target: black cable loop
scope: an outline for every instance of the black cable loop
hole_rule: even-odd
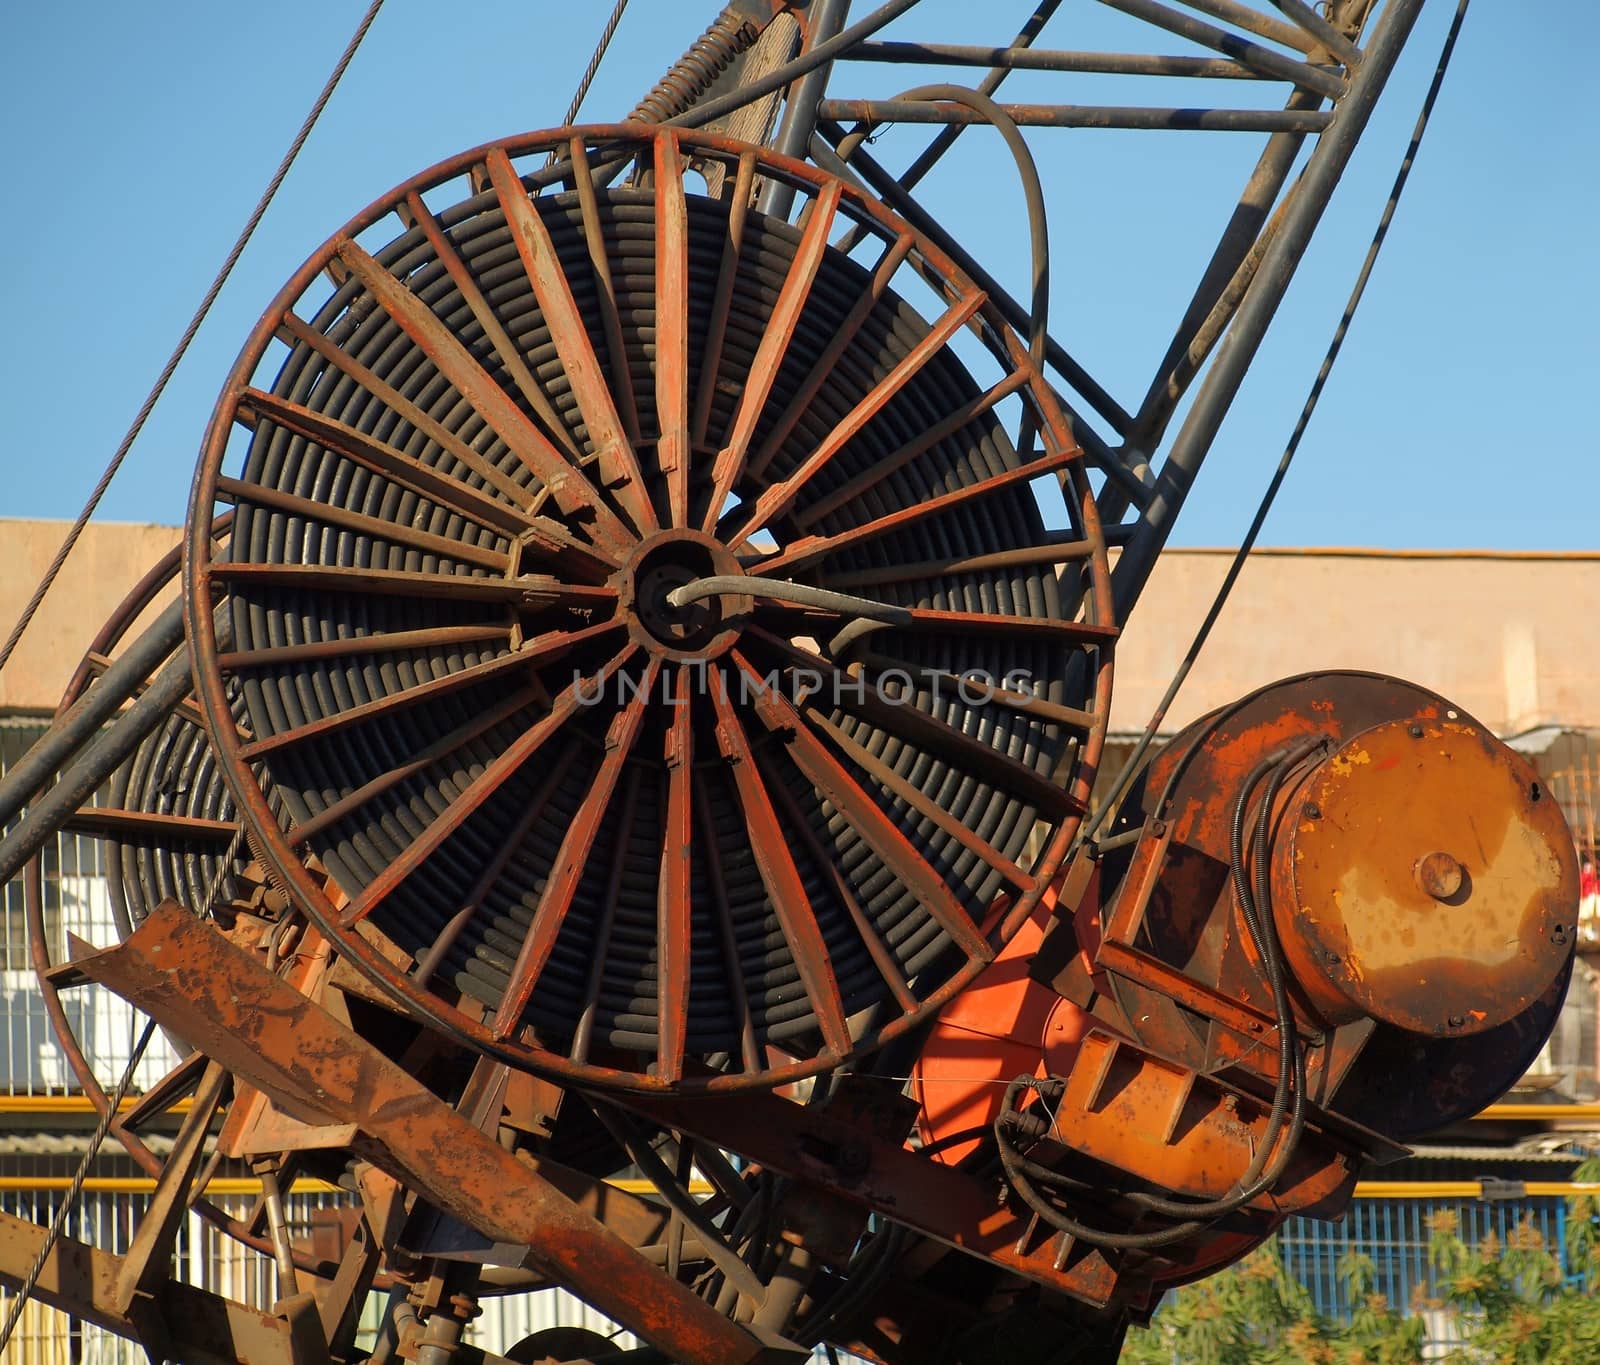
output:
[[[1196,1203],[1132,1191],[1127,1198],[1145,1208],[1178,1217],[1220,1217],[1237,1210],[1270,1188],[1286,1168],[1303,1130],[1306,1086],[1303,1054],[1299,1047],[1298,1028],[1288,996],[1281,947],[1270,917],[1270,834],[1276,796],[1295,765],[1326,742],[1320,737],[1276,750],[1263,758],[1247,777],[1236,800],[1230,830],[1230,872],[1235,896],[1271,989],[1278,1029],[1278,1071],[1273,1103],[1262,1141],[1233,1193],[1217,1200]],[[1250,885],[1244,855],[1244,829],[1250,795],[1265,777],[1267,784],[1257,808],[1252,847],[1253,889]],[[1287,1113],[1290,1124],[1289,1135],[1280,1148],[1278,1142]]]
[[[1029,318],[1029,354],[1042,375],[1045,369],[1048,328],[1050,254],[1047,215],[1042,185],[1034,158],[1018,126],[1005,109],[982,91],[950,83],[935,83],[906,90],[893,98],[901,100],[943,100],[967,106],[991,124],[1002,136],[1013,158],[1026,201],[1029,226],[1032,275]]]
[[[1139,1191],[1125,1192],[1124,1197],[1144,1211],[1188,1220],[1172,1228],[1150,1233],[1111,1233],[1070,1218],[1038,1195],[1034,1182],[1088,1194],[1094,1185],[1027,1160],[1012,1143],[1006,1129],[1017,1114],[1016,1097],[1023,1088],[1042,1089],[1050,1083],[1023,1076],[1008,1085],[994,1133],[1007,1177],[1030,1208],[1053,1226],[1085,1241],[1112,1248],[1147,1249],[1172,1244],[1249,1203],[1274,1185],[1287,1167],[1303,1133],[1307,1085],[1297,1026],[1288,994],[1281,948],[1270,922],[1270,843],[1273,812],[1279,790],[1297,764],[1328,742],[1321,736],[1277,749],[1263,758],[1245,779],[1235,804],[1230,830],[1231,878],[1241,913],[1261,960],[1273,997],[1279,1036],[1279,1067],[1272,1108],[1261,1143],[1233,1193],[1218,1200],[1199,1202],[1170,1199]],[[1250,863],[1246,863],[1244,834],[1251,796],[1264,779],[1267,783],[1255,812]],[[1287,1117],[1289,1127],[1283,1142],[1278,1143]]]
[[[1007,1086],[1000,1114],[993,1127],[1002,1165],[1009,1183],[1034,1213],[1055,1229],[1087,1244],[1115,1250],[1151,1250],[1186,1240],[1208,1225],[1204,1221],[1192,1220],[1147,1233],[1120,1233],[1097,1228],[1066,1215],[1039,1194],[1025,1168],[1024,1161],[1004,1130],[1008,1114],[1016,1112],[1015,1099],[1020,1090],[1038,1085],[1037,1077],[1020,1076]]]

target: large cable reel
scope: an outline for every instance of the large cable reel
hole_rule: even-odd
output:
[[[246,344],[219,403],[196,476],[185,556],[187,620],[201,702],[237,807],[274,872],[346,957],[400,1006],[484,1053],[583,1085],[711,1091],[792,1081],[882,1046],[926,1019],[988,963],[1058,872],[1085,805],[1105,733],[1113,638],[1105,547],[1076,440],[1051,389],[990,302],[937,247],[845,182],[760,148],[707,134],[628,125],[545,132],[479,148],[427,170],[350,221],[283,288]],[[756,211],[756,188],[775,180],[799,195],[793,224]],[[208,533],[219,501],[236,507],[230,540],[217,550]],[[218,646],[217,607],[234,637]]]

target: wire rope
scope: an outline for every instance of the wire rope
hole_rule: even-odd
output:
[[[1119,809],[1171,705],[1186,680],[1225,605],[1264,524],[1315,411],[1383,245],[1449,67],[1470,0],[1459,0],[1410,140],[1356,280],[1291,435],[1245,535],[1201,625],[1127,761],[1123,765],[1104,804],[1085,825],[1082,839],[1092,841]]]
[[[627,6],[628,0],[617,0],[588,65],[580,81],[562,122],[565,125],[572,125],[585,98]]]
[[[306,141],[384,2],[372,1],[221,266],[177,344],[82,509],[23,610],[0,652],[0,670],[9,660],[132,447]]]

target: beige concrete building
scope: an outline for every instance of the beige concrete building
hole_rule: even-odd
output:
[[[1600,730],[1600,554],[1334,549],[1264,549],[1252,554],[1202,656],[1162,729],[1169,732],[1256,686],[1298,672],[1332,668],[1370,669],[1402,676],[1446,695],[1503,737],[1546,727]],[[41,713],[52,710],[85,645],[140,575],[180,541],[178,527],[97,522],[88,527],[14,658],[0,674],[0,711]],[[1164,554],[1118,648],[1112,727],[1117,734],[1140,731],[1176,668],[1226,571],[1232,551],[1172,548]],[[0,519],[0,623],[13,624],[68,529],[67,522]]]
[[[10,661],[0,673],[0,714],[37,714],[53,712],[72,672],[95,633],[146,570],[180,542],[181,531],[174,527],[107,522],[88,525]],[[0,519],[0,630],[8,635],[70,529],[68,521]]]
[[[1575,554],[1333,549],[1266,549],[1252,553],[1199,661],[1163,727],[1170,731],[1261,684],[1296,673],[1338,668],[1384,671],[1440,692],[1504,738],[1552,727],[1600,731],[1600,553]],[[1187,649],[1233,557],[1232,550],[1176,549],[1164,553],[1118,647],[1112,729],[1122,733],[1141,730]]]
[[[1164,734],[1268,682],[1307,671],[1358,669],[1395,674],[1441,693],[1529,756],[1562,806],[1580,846],[1593,854],[1600,811],[1600,553],[1537,553],[1394,551],[1352,549],[1265,549],[1252,553],[1199,661],[1161,727]],[[16,654],[0,675],[0,761],[16,758],[53,708],[90,640],[137,580],[181,539],[178,527],[101,523],[89,526]],[[1168,685],[1232,560],[1232,550],[1172,549],[1163,556],[1118,645],[1107,774],[1114,772]],[[69,527],[66,522],[0,520],[0,625],[14,622]],[[1595,1043],[1585,1047],[1585,1088],[1593,1088]],[[1599,915],[1590,936],[1600,952]]]

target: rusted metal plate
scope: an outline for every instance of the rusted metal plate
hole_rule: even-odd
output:
[[[1305,1030],[1335,1028],[1327,1045],[1309,1049],[1308,1086],[1330,1132],[1373,1153],[1470,1111],[1508,1086],[1538,1050],[1569,974],[1574,878],[1570,839],[1531,771],[1449,701],[1425,689],[1382,675],[1332,671],[1277,682],[1190,726],[1156,757],[1127,811],[1131,829],[1146,825],[1135,847],[1108,852],[1101,864],[1108,897],[1104,943],[1097,904],[1074,905],[1046,936],[1039,970],[1094,1005],[1099,1016],[1158,1055],[1208,1075],[1229,1066],[1272,1085],[1278,1070],[1271,993],[1235,897],[1229,844],[1240,795],[1253,780],[1262,785],[1274,754],[1289,762],[1270,825],[1274,923],[1298,990],[1290,998]],[[1265,787],[1248,793],[1246,816],[1254,822]]]
[[[1095,1030],[1082,1041],[1068,1075],[1065,1092],[1054,1108],[1051,1137],[1066,1156],[1086,1156],[1182,1196],[1218,1200],[1232,1191],[1269,1134],[1267,1103],[1227,1092],[1208,1079]],[[1361,1158],[1329,1147],[1317,1134],[1304,1137],[1275,1186],[1248,1206],[1254,1211],[1280,1215],[1327,1204],[1352,1190]]]
[[[1473,722],[1446,717],[1392,721],[1357,734],[1323,761],[1284,811],[1275,867],[1273,910],[1292,967],[1324,1013],[1336,1019],[1366,1015],[1422,1035],[1473,1034],[1501,1025],[1525,1011],[1545,992],[1574,949],[1578,892],[1577,852],[1556,803],[1545,796],[1531,766]]]

